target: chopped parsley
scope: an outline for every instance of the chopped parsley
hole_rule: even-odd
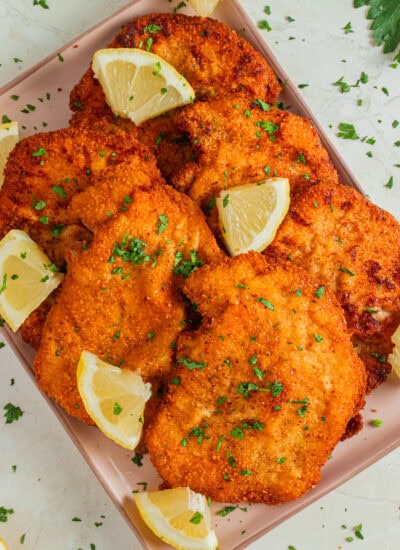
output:
[[[222,509],[217,512],[217,515],[224,517],[236,510],[239,507],[237,506],[227,505],[229,506],[226,506]]]
[[[33,0],[33,6],[35,6],[37,5],[43,8],[44,9],[49,9],[49,7],[46,1],[47,0]]]
[[[20,407],[18,406],[13,405],[12,403],[9,403],[2,408],[5,410],[4,416],[6,419],[6,424],[10,424],[15,421],[16,421],[24,414]]]
[[[46,202],[45,201],[41,199],[37,200],[33,198],[32,201],[32,209],[39,211],[43,210],[46,206]]]
[[[393,176],[391,176],[388,181],[384,186],[385,187],[389,189],[392,189],[393,185]]]
[[[144,33],[149,32],[147,33],[153,34],[160,30],[161,30],[161,26],[154,24],[150,24],[146,26],[145,26],[143,30]]]
[[[0,522],[2,522],[4,523],[8,521],[8,516],[14,513],[14,510],[12,509],[6,509],[5,507],[1,506],[0,507]]]
[[[266,112],[270,110],[271,109],[271,105],[260,99],[256,99],[253,101],[253,105],[259,106],[262,110]]]
[[[66,192],[64,190],[61,186],[52,186],[52,188],[51,189],[58,195],[63,198],[67,196]]]
[[[203,519],[203,514],[202,514],[198,511],[197,510],[189,521],[194,524],[196,525],[200,524]]]
[[[346,268],[345,268],[341,266],[338,269],[338,270],[351,276],[355,276],[355,274],[351,271]]]
[[[268,21],[266,20],[262,20],[258,22],[258,28],[262,30],[267,30],[268,32],[272,30],[272,29]]]
[[[120,415],[123,410],[123,409],[119,403],[117,402],[115,402],[113,406],[113,415],[117,415],[116,416]]]
[[[181,357],[177,359],[177,361],[183,364],[186,368],[190,370],[201,369],[205,368],[207,366],[207,362],[198,362],[191,359],[189,358]]]
[[[361,138],[359,136],[357,133],[353,124],[343,122],[338,124],[339,131],[337,134],[337,136],[343,139],[357,140]]]
[[[319,298],[321,299],[325,292],[325,286],[321,286],[316,290],[314,294]]]
[[[47,154],[46,150],[42,147],[41,147],[34,152],[32,154],[33,157],[41,157]]]
[[[184,259],[184,255],[181,251],[177,251],[175,255],[174,267],[173,272],[178,275],[181,275],[185,278],[189,277],[190,274],[203,264],[203,261],[197,257],[197,250],[191,250],[189,259]]]
[[[363,540],[364,538],[362,531],[362,525],[361,523],[355,527],[355,536],[360,539]]]
[[[266,131],[269,136],[274,136],[274,135],[279,129],[279,125],[276,124],[270,121],[265,120],[254,122],[255,126],[259,127],[265,131]]]
[[[382,423],[382,420],[378,419],[375,419],[371,421],[371,425],[375,427],[381,427]]]
[[[116,257],[120,257],[123,261],[132,263],[134,265],[139,265],[145,262],[150,261],[150,256],[145,254],[143,249],[147,246],[144,242],[137,238],[128,238],[127,233],[122,237],[121,243],[115,242],[112,250],[112,254],[109,260],[110,263],[114,262]]]
[[[158,216],[158,222],[157,234],[159,235],[167,228],[168,224],[168,216],[166,215],[161,214],[159,215]]]
[[[352,33],[354,32],[352,28],[352,26],[351,22],[348,22],[343,28],[343,29],[345,32],[345,34]]]
[[[142,459],[143,461],[143,454],[141,454],[135,451],[135,455],[131,460],[135,465],[139,467],[143,466]]]
[[[203,440],[208,439],[210,439],[210,437],[206,435],[205,431],[209,426],[209,424],[205,423],[204,423],[202,427],[200,426],[196,426],[192,428],[189,432],[187,436],[189,439],[194,438],[197,440],[198,445],[202,444]],[[185,439],[187,442],[186,438]]]
[[[262,297],[259,297],[256,301],[262,303],[265,307],[265,308],[269,309],[273,311],[274,309],[274,305],[266,299]]]

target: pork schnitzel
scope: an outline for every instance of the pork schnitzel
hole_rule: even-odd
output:
[[[127,24],[108,46],[118,48],[142,48],[156,54],[174,66],[176,70],[186,78],[194,89],[197,101],[207,101],[214,97],[231,96],[239,93],[247,93],[250,98],[259,97],[265,101],[274,102],[280,93],[281,87],[271,67],[259,52],[248,42],[224,23],[213,19],[180,14],[164,13],[147,15],[136,18]],[[73,89],[70,98],[70,106],[73,112],[72,124],[90,124],[95,120],[106,119],[122,126],[150,148],[156,156],[163,174],[167,179],[193,156],[190,145],[184,134],[177,129],[174,122],[177,110],[148,121],[139,127],[127,120],[115,118],[105,101],[105,97],[100,85],[89,68]]]
[[[346,186],[323,183],[303,191],[294,201],[273,242],[265,251],[266,257],[287,259],[307,270],[320,285],[321,293],[327,288],[335,293],[344,311],[348,328],[353,335],[353,340],[367,368],[369,392],[385,380],[391,369],[386,357],[392,350],[391,336],[400,323],[400,224],[388,213],[373,204],[356,190]]]
[[[73,215],[67,208],[73,196],[90,186],[96,176],[110,177],[118,165],[123,163],[126,171],[140,169],[138,177],[142,186],[144,181],[149,185],[162,180],[153,157],[144,146],[111,124],[93,124],[91,128],[67,128],[50,132],[35,134],[20,141],[13,150],[6,166],[4,184],[0,191],[0,236],[4,236],[11,228],[24,229],[58,267],[63,267],[65,251],[71,243],[91,241],[91,233],[81,223],[78,215]],[[127,162],[132,162],[132,167],[127,166]]]
[[[168,374],[172,364],[174,347],[178,334],[185,328],[189,314],[190,305],[181,292],[185,279],[202,264],[220,259],[224,255],[217,246],[200,210],[185,196],[165,185],[156,185],[150,190],[138,188],[130,193],[130,202],[123,211],[96,226],[96,231],[92,243],[87,249],[71,251],[67,257],[68,271],[56,300],[46,319],[39,348],[34,363],[34,370],[41,389],[58,402],[70,414],[87,422],[91,422],[81,402],[76,383],[76,370],[81,351],[86,350],[115,365],[139,371],[146,380],[158,380]]]
[[[218,231],[217,211],[214,207],[216,197],[222,190],[246,183],[255,183],[275,176],[289,179],[292,194],[321,181],[338,182],[338,176],[312,124],[308,119],[274,107],[259,100],[254,101],[245,96],[238,96],[233,98],[216,99],[205,104],[199,103],[189,106],[177,116],[177,126],[189,136],[196,158],[194,162],[186,164],[172,179],[172,183],[176,188],[185,192],[208,213],[210,223],[214,231]]]
[[[122,207],[132,187],[148,187],[164,181],[150,152],[132,137],[109,123],[96,123],[90,128],[67,128],[50,132],[36,134],[20,141],[11,153],[6,167],[4,184],[0,191],[0,236],[4,236],[12,228],[23,229],[41,247],[53,263],[61,270],[65,270],[65,257],[70,246],[77,243],[88,244],[92,238],[90,222],[95,215],[99,216],[99,200],[103,201],[102,214],[103,218]],[[21,326],[22,338],[36,349],[39,345],[42,325],[54,299],[51,295]],[[99,186],[98,192],[88,193],[90,186]],[[81,194],[82,198],[75,203],[74,199]],[[135,174],[134,179],[128,174]]]
[[[208,103],[197,103],[188,107],[180,113],[177,122],[180,129],[188,134],[198,160],[186,166],[173,179],[173,184],[179,189],[187,192],[196,202],[204,207],[222,190],[238,184],[257,182],[269,176],[287,177],[290,181],[293,192],[323,180],[337,183],[338,176],[310,120],[245,96],[238,96],[230,98],[218,99]]]
[[[365,388],[365,368],[352,347],[341,309],[333,294],[328,289],[320,298],[316,296],[318,285],[301,269],[287,262],[281,263],[268,262],[262,254],[248,253],[200,269],[184,284],[184,291],[198,306],[203,316],[202,325],[198,330],[181,334],[178,339],[176,366],[171,373],[168,391],[146,431],[146,441],[151,459],[168,487],[187,486],[219,502],[258,502],[278,504],[300,497],[319,481],[321,468],[344,433],[347,424],[363,404]]]

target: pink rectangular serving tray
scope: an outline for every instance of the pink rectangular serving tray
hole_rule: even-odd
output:
[[[392,376],[369,397],[365,409],[365,427],[358,435],[338,445],[331,460],[324,468],[321,482],[300,500],[279,506],[247,505],[247,512],[237,509],[225,518],[216,514],[226,504],[212,503],[212,519],[222,550],[241,549],[309,504],[341,484],[400,445],[400,432],[397,413],[400,387],[400,380]],[[47,58],[37,65],[0,89],[0,114],[20,122],[21,138],[40,131],[48,131],[67,126],[71,113],[68,107],[70,90],[89,66],[94,52],[110,42],[123,24],[137,16],[153,12],[171,12],[172,4],[161,0],[136,0]],[[132,498],[132,491],[142,490],[140,483],[146,481],[150,490],[157,489],[161,480],[147,458],[139,468],[131,460],[134,455],[110,441],[97,429],[83,424],[65,414],[58,406],[44,397],[138,538],[145,549],[162,549],[168,547],[152,534],[139,517]],[[338,172],[342,182],[362,190],[337,152],[292,83],[239,4],[237,0],[224,0],[213,16],[224,21],[233,29],[244,31],[244,36],[264,55],[280,78],[286,84],[282,98],[283,104],[291,106],[291,110],[311,119]],[[21,364],[34,380],[31,366],[35,352],[22,341],[19,335],[3,329],[5,337],[14,350]],[[373,409],[385,421],[379,430],[370,426],[367,419]],[[180,12],[193,14],[188,7]],[[20,96],[16,102],[11,95]]]

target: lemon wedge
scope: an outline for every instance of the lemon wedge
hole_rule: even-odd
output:
[[[195,93],[193,89],[185,78],[178,73],[174,67],[158,56],[148,51],[132,48],[111,48],[95,51],[92,64],[93,73],[102,86],[107,102],[114,114],[131,120],[138,125],[171,109],[193,102]]]
[[[19,127],[17,121],[11,121],[13,122],[0,124],[0,189],[3,184],[4,178],[4,168],[8,157],[10,153],[18,141],[19,137]]]
[[[289,181],[285,178],[273,178],[254,184],[247,184],[230,188],[221,192],[216,201],[221,229],[227,250],[232,256],[253,250],[261,252],[272,242],[279,226],[283,220],[289,208],[290,200],[290,188]]]
[[[400,378],[400,325],[394,333],[391,338],[394,345],[394,347],[391,354],[389,354],[387,359],[389,363],[393,366],[393,370]]]
[[[134,498],[140,514],[143,520],[154,533],[165,542],[177,549],[186,550],[192,549],[203,550],[212,550],[218,547],[217,537],[211,526],[211,515],[205,496],[191,490],[188,486],[166,490],[135,493]]]
[[[123,369],[100,360],[96,355],[87,351],[83,351],[78,364],[77,373],[77,381],[78,389],[87,412],[100,430],[108,437],[121,446],[128,449],[134,449],[140,440],[143,424],[143,416],[145,404],[151,395],[151,385],[144,382],[140,375],[128,369]]]
[[[1,537],[0,539],[0,550],[8,550],[8,547],[5,542]]]
[[[56,267],[41,249],[23,230],[11,230],[0,242],[0,314],[13,331],[17,330],[26,319],[47,297],[63,280],[63,274],[59,273]]]
[[[216,7],[219,2],[219,0],[189,0],[189,4],[191,5],[198,15],[206,17],[212,14]]]

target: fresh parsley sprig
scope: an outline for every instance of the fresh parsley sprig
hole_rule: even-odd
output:
[[[364,6],[369,6],[366,18],[372,21],[370,26],[374,40],[377,46],[383,45],[383,53],[389,53],[394,51],[400,43],[400,5],[399,0],[354,0],[354,7],[357,8]]]

